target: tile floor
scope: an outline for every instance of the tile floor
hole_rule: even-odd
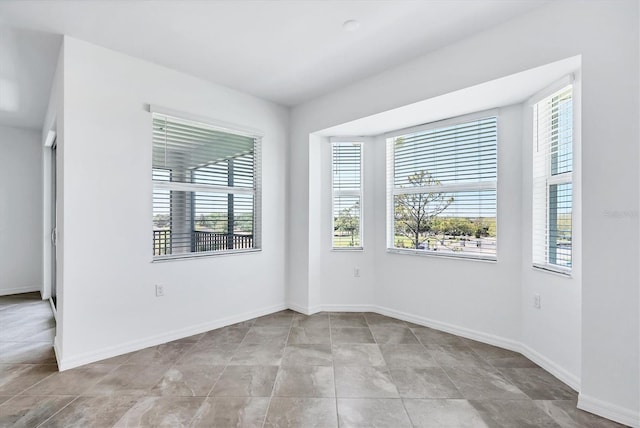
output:
[[[35,295],[0,297],[0,427],[227,427],[387,427],[391,428],[414,427],[608,427],[621,426],[576,409],[577,393],[519,354],[373,313],[321,313],[308,317],[288,310],[59,373],[51,347],[54,326],[49,306]]]

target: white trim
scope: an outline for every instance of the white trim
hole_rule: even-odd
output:
[[[333,136],[328,138],[331,144],[336,143],[369,143],[372,141],[372,137],[358,136]]]
[[[490,261],[495,262],[498,256],[498,202],[499,198],[498,191],[498,153],[501,139],[500,114],[500,108],[495,108],[456,117],[389,132],[383,135],[386,141],[386,250],[389,253],[418,255],[423,256],[432,256]],[[495,254],[487,256],[479,254],[442,254],[430,253],[415,249],[405,249],[396,247],[395,236],[395,196],[430,193],[435,189],[439,192],[446,193],[473,191],[495,191],[496,197],[495,214],[496,239]],[[489,181],[456,183],[441,185],[407,187],[397,186],[395,180],[395,145],[392,139],[398,136],[417,133],[432,129],[445,128],[450,126],[482,120],[495,118],[496,140],[496,179]]]
[[[262,248],[250,248],[248,249],[222,250],[217,251],[197,252],[157,256],[153,256],[152,263],[180,260],[194,260],[214,256],[228,256],[252,253],[258,253],[262,251]]]
[[[419,132],[427,130],[455,125],[461,123],[493,117],[499,118],[499,108],[491,109],[459,116],[453,117],[406,128],[391,131],[382,135],[387,139],[407,134]]]
[[[573,389],[579,392],[581,385],[580,378],[569,372],[558,364],[519,341],[443,322],[376,305],[344,305],[338,304],[318,305],[305,309],[297,305],[290,305],[290,309],[307,314],[311,314],[323,311],[358,312],[373,312],[442,331],[459,336],[520,353]]]
[[[570,73],[539,91],[531,96],[525,103],[531,107],[547,97],[565,87],[574,83],[575,79],[574,73]]]
[[[42,173],[43,192],[42,207],[42,223],[43,227],[42,232],[42,267],[43,273],[41,291],[43,298],[47,299],[51,297],[53,285],[52,277],[53,265],[53,248],[51,238],[52,230],[58,226],[52,224],[54,207],[52,183],[52,170],[53,166],[52,159],[52,154],[58,147],[57,134],[54,130],[56,127],[56,118],[54,117],[45,141],[43,144]],[[56,172],[61,169],[61,164],[57,160]],[[49,145],[49,138],[53,132],[54,138]],[[56,189],[56,197],[60,197],[61,192]],[[56,178],[56,187],[60,183]]]
[[[460,253],[452,253],[406,248],[395,248],[387,248],[386,252],[390,254],[398,254],[413,255],[431,257],[435,257],[465,260],[492,262],[497,262],[497,254],[493,256],[483,256],[478,254]]]
[[[288,304],[287,302],[287,307],[292,310],[305,315],[311,315],[312,313],[313,312],[309,312],[308,307],[296,303],[290,302]]]
[[[152,193],[158,190],[164,190],[179,191],[187,193],[199,192],[220,193],[244,195],[251,195],[253,199],[253,247],[248,249],[225,250],[201,252],[187,252],[183,253],[157,256],[151,253],[152,262],[189,259],[226,254],[236,254],[261,251],[262,241],[262,147],[263,132],[230,124],[223,124],[210,119],[179,112],[153,105],[145,105],[145,109],[151,113],[169,117],[177,122],[193,122],[193,126],[207,127],[232,134],[245,136],[253,139],[253,188],[194,183],[154,180],[152,175]],[[172,171],[166,167],[156,167],[152,166],[152,170],[159,170]],[[151,212],[152,216],[155,203],[153,199]],[[202,164],[207,165],[212,163]]]
[[[216,320],[147,337],[143,339],[135,340],[114,346],[110,346],[97,350],[73,356],[60,358],[59,351],[56,350],[56,354],[59,370],[63,371],[87,364],[97,362],[105,359],[165,343],[205,332],[276,312],[287,309],[287,305],[283,303],[252,311]],[[54,344],[54,350],[58,346]]]
[[[47,134],[47,136],[44,143],[44,147],[50,148],[51,147],[52,147],[56,139],[56,132],[53,130],[49,130]]]
[[[575,189],[574,184],[574,174],[577,169],[575,156],[577,143],[575,132],[572,136],[571,153],[572,166],[571,170],[554,176],[551,170],[551,143],[545,143],[542,148],[538,147],[540,128],[536,114],[536,105],[571,86],[572,124],[572,131],[576,129],[578,118],[576,114],[576,99],[575,95],[577,91],[573,72],[553,83],[529,99],[531,122],[533,126],[532,147],[532,225],[531,229],[532,243],[532,252],[531,265],[537,270],[550,272],[571,277],[573,267],[565,267],[549,263],[550,233],[549,221],[550,199],[550,187],[555,185],[568,184],[572,185],[571,200],[571,249],[570,260],[573,266],[573,259],[576,239],[576,232],[572,226],[575,219],[576,203],[573,198]],[[541,171],[544,166],[544,175]]]
[[[374,305],[369,305],[343,304],[330,304],[326,305],[318,305],[309,307],[307,311],[310,315],[318,312],[375,312],[376,306]]]
[[[565,267],[548,264],[539,264],[534,262],[531,267],[535,271],[549,273],[554,274],[561,277],[568,278],[572,278],[572,272],[571,268],[567,268]]]
[[[57,309],[53,301],[53,297],[48,297],[46,300],[48,301],[52,311],[54,319],[55,322],[56,320],[56,328],[57,326],[57,320],[58,322],[57,315]]]
[[[435,329],[470,339],[496,346],[516,352],[520,352],[520,343],[513,340],[467,328],[414,315],[388,308],[380,307],[376,307],[376,312],[381,314]]]
[[[629,426],[638,428],[640,425],[640,413],[636,410],[626,408],[610,403],[609,403],[581,393],[578,399],[577,408]]]
[[[29,285],[27,286],[16,287],[8,288],[0,288],[0,296],[6,296],[10,295],[26,293],[42,291],[41,289],[42,285]]]
[[[144,109],[149,112],[174,118],[178,120],[196,122],[200,124],[204,124],[223,132],[227,132],[248,137],[258,138],[262,138],[265,133],[258,129],[227,122],[221,121],[204,116],[186,112],[179,111],[151,104],[147,104]]]
[[[520,352],[526,357],[569,386],[577,392],[579,392],[581,387],[581,382],[579,377],[569,372],[557,364],[528,346],[521,343],[521,348]]]
[[[221,186],[204,184],[179,182],[175,181],[173,182],[157,180],[152,180],[154,189],[169,190],[189,192],[206,192],[217,193],[240,194],[255,195],[255,188]]]
[[[330,157],[331,197],[331,246],[330,250],[352,250],[364,250],[364,159],[364,143],[365,138],[360,138],[360,141],[341,140],[331,136],[330,141],[331,153]],[[334,247],[335,215],[335,200],[336,196],[358,197],[360,206],[358,215],[359,225],[359,241],[360,245],[356,247]],[[334,190],[333,159],[333,149],[336,144],[346,144],[360,145],[360,185],[358,190]]]
[[[56,336],[54,336],[53,344],[54,356],[55,356],[58,367],[58,371],[62,371],[61,366],[61,355],[62,355],[59,343],[58,335],[56,333]]]
[[[483,190],[497,190],[497,180],[491,180],[493,181],[488,181],[465,183],[444,184],[428,186],[397,187],[393,187],[393,195],[415,194],[435,192],[461,192]]]

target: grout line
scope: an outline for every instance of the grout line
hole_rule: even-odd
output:
[[[40,427],[60,413],[69,406],[80,398],[80,396],[78,395],[72,400],[56,412],[54,413],[48,418],[36,426],[39,427]]]
[[[227,369],[233,357],[237,351],[244,342],[245,339],[249,332],[252,327],[248,327],[247,331],[240,342],[236,344],[230,344],[235,346],[232,352],[232,354],[226,363],[213,384],[212,385],[209,391],[205,397],[205,399],[211,397],[211,394],[222,376]],[[230,326],[222,327],[223,328],[227,328]],[[214,331],[216,330],[211,330]]]
[[[430,356],[435,362],[435,366],[445,373],[446,377],[458,393],[461,399],[468,402],[471,400],[466,398],[449,374],[447,369],[455,370],[469,368],[488,373],[495,373],[509,383],[517,387],[505,373],[508,368],[502,367],[497,367],[492,363],[489,355],[483,356],[467,343],[465,343],[465,354],[461,355],[456,353],[453,354],[461,357],[470,356],[476,358],[481,365],[446,366],[434,358],[433,351],[426,346],[431,345],[431,341],[422,342],[413,329],[408,326],[405,321],[404,325],[412,332],[412,336],[416,338],[426,354]],[[208,393],[204,396],[192,397],[201,400],[200,407],[208,398],[212,398],[211,394],[222,376],[228,368],[236,352],[245,342],[250,330],[254,327],[256,319],[253,319],[246,329],[247,330],[240,342],[228,343],[223,343],[212,346],[216,347],[229,345],[231,355],[228,359],[225,364],[217,365],[223,367],[217,376]],[[279,378],[283,369],[283,362],[288,345],[288,341],[291,336],[295,317],[295,312],[290,319],[289,327],[282,351],[282,357],[278,366],[275,379],[269,397],[263,396],[268,399],[268,404],[261,427],[265,428],[267,418],[275,393],[275,389]],[[329,324],[329,343],[332,360],[331,366],[332,366],[334,381],[334,391],[335,397],[334,401],[335,415],[338,427],[340,427],[340,422],[338,410],[338,400],[336,370],[336,366],[333,352],[334,346],[332,330],[332,318],[331,313],[326,312]],[[215,329],[204,333],[196,341],[183,343],[184,348],[173,362],[167,365],[167,371],[177,366],[181,359],[200,344],[208,333],[219,329]],[[115,365],[102,376],[98,376],[94,382],[89,383],[89,386],[84,390],[84,394],[91,388],[122,366],[127,365],[136,352],[143,351],[139,350],[132,353],[120,363]],[[80,394],[61,395],[67,397],[73,397],[70,401],[43,421],[36,426],[41,427],[78,400],[89,396]],[[407,409],[405,403],[405,398],[401,397],[399,393],[398,386],[390,372],[392,368],[387,365],[383,355],[384,368],[388,373],[395,387],[404,410],[411,424],[415,426]],[[59,372],[53,372],[42,379],[19,392],[11,395],[9,399],[4,403],[10,402],[18,397],[24,397],[24,393],[29,390],[44,382]],[[358,313],[364,317],[366,325],[373,339],[373,342],[380,351],[381,344],[374,334],[372,328],[376,324],[371,324],[363,313]],[[11,365],[33,367],[40,367],[52,366],[56,363],[8,363],[2,365]],[[192,424],[198,414],[197,410],[189,422]],[[143,395],[138,398],[149,397],[156,397],[151,395]],[[147,391],[148,394],[155,385],[152,385]],[[347,342],[351,345],[358,344],[357,342]],[[367,397],[353,397],[359,399],[367,399]],[[60,396],[55,394],[47,394],[47,396]],[[163,344],[150,347],[148,348],[156,348]],[[511,399],[519,401],[524,399],[516,398]],[[302,398],[303,400],[307,397],[290,397],[293,398]],[[255,397],[247,397],[243,395],[242,397],[251,399]],[[433,344],[438,346],[438,339]],[[232,326],[227,326],[220,329],[226,329]],[[101,364],[100,361],[90,364]],[[529,400],[536,401],[532,399],[525,394]],[[340,313],[336,313],[337,320]]]
[[[282,365],[282,359],[284,359],[284,356],[293,324],[293,320],[296,314],[292,314],[289,326],[289,331],[287,335],[282,353],[282,358],[280,362],[272,388],[270,398],[269,396],[269,401],[263,420],[261,427],[264,428],[266,424],[267,417],[270,409],[271,404],[274,394],[275,388],[279,378]]]
[[[26,388],[17,393],[13,394],[13,398],[21,395],[25,392],[32,388],[41,383],[50,377],[54,376],[56,373],[60,373],[59,371],[55,371],[47,376]],[[53,364],[25,364],[23,365],[34,366],[38,366],[55,365]],[[22,365],[24,364],[19,364]]]
[[[331,316],[329,312],[327,314],[329,321],[329,332],[330,346],[332,357],[332,365],[334,381],[335,401],[334,400],[336,420],[337,422],[337,427],[340,428],[340,421],[338,409],[338,401],[337,382],[336,369],[335,362],[333,356],[333,340],[332,333]],[[366,323],[366,317],[365,320]]]
[[[189,421],[187,426],[191,427],[196,417],[198,416],[200,408],[202,407],[207,399],[212,398],[210,395],[213,391],[218,382],[227,368],[233,356],[248,333],[251,327],[249,327],[243,338],[237,345],[234,349],[232,355],[222,369],[216,378],[211,387],[205,396],[201,397],[202,401],[200,405]],[[216,330],[234,328],[231,326],[227,326],[217,329],[209,330],[202,335],[189,349],[184,351],[171,367],[177,366],[179,360],[189,351],[196,347],[201,341],[208,333]],[[214,348],[217,345],[213,344]],[[218,366],[216,365],[210,365],[213,366]],[[215,396],[213,398],[215,401]]]

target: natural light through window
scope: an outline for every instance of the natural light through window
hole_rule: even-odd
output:
[[[361,218],[362,196],[362,143],[354,142],[333,142],[332,147],[332,218],[333,226],[332,245],[334,249],[362,249],[362,225]]]
[[[388,204],[388,249],[404,252],[474,258],[496,259],[497,250],[496,216],[497,162],[497,117],[493,115],[472,120],[456,119],[387,134]]]
[[[258,205],[259,197],[259,137],[219,129],[205,124],[158,114],[153,114],[153,258],[166,258],[253,250],[260,248],[259,230],[260,220]]]
[[[568,85],[534,104],[533,116],[534,126],[533,151],[533,265],[539,267],[564,272],[570,272],[572,265],[572,221],[573,185],[572,181],[573,163],[573,85]]]

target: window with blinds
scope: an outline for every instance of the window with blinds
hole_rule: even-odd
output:
[[[387,138],[388,214],[388,248],[395,251],[458,257],[495,259],[497,252],[496,220],[497,200],[497,117],[491,116],[473,120],[453,120],[388,134]]]
[[[332,144],[332,192],[333,232],[332,245],[334,249],[362,249],[362,224],[361,217],[362,195],[362,143],[336,142]]]
[[[573,134],[573,85],[568,85],[536,103],[533,107],[534,136],[533,141],[533,230],[533,266],[568,273],[572,266],[572,210]]]
[[[156,259],[253,250],[260,248],[260,137],[219,128],[206,124],[153,112],[152,172],[153,192],[153,254]]]

